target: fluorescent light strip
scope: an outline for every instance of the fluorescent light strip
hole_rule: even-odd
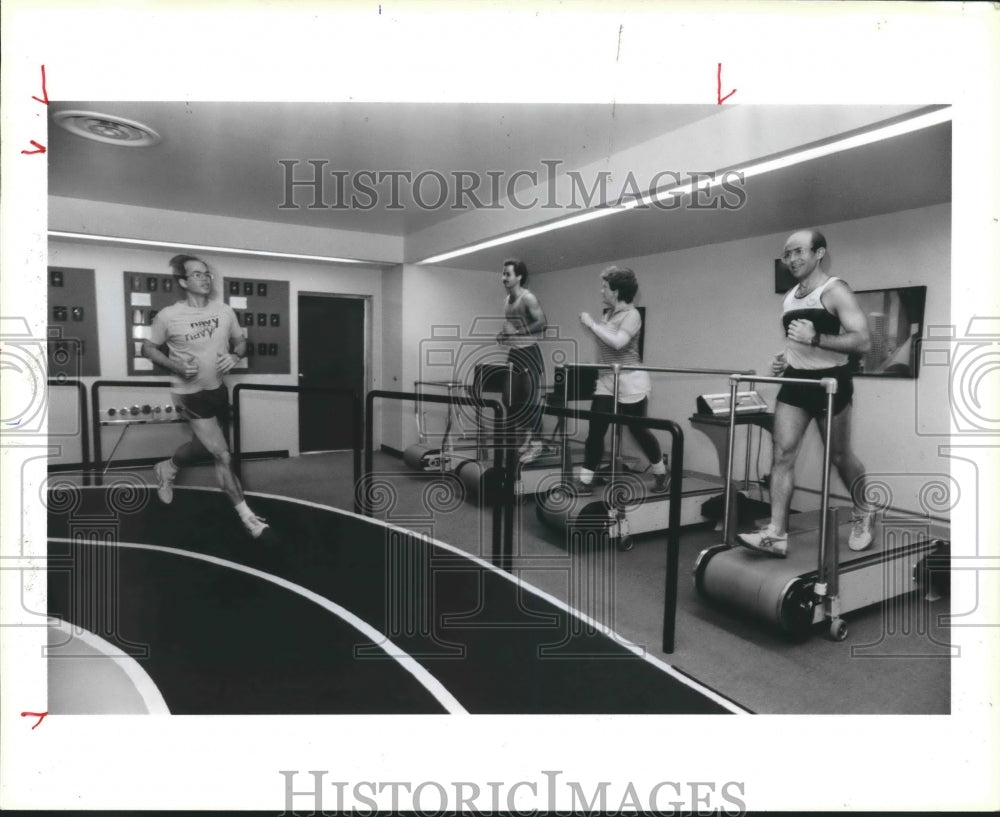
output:
[[[690,194],[694,189],[707,190],[722,183],[721,175],[731,179],[733,174],[742,174],[744,179],[803,163],[814,159],[881,141],[943,123],[951,119],[951,108],[943,108],[938,110],[867,132],[855,135],[812,148],[807,148],[782,157],[717,173],[715,179],[670,188],[612,205],[607,205],[591,211],[475,244],[468,247],[431,257],[416,263],[423,264],[436,263],[574,225],[657,202]]]
[[[377,265],[389,263],[347,258],[288,253],[224,247],[129,238],[49,230],[47,235],[51,238],[62,238],[76,240],[150,247],[195,250],[260,257],[353,264],[370,264]]]
[[[422,260],[417,264],[428,264],[435,263],[471,253],[480,250],[509,243],[514,241],[596,219],[617,211],[611,208],[603,208],[583,213],[558,222],[525,229],[514,234],[485,241],[460,250],[453,251]]]

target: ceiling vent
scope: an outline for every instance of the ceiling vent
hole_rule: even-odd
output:
[[[155,131],[141,123],[114,116],[92,112],[71,110],[56,112],[53,116],[54,121],[69,132],[82,137],[107,144],[117,145],[125,147],[149,147],[159,143],[162,139]]]

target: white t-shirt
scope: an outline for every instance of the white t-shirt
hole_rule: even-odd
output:
[[[152,322],[150,341],[157,346],[167,343],[170,359],[178,361],[195,361],[198,365],[198,374],[190,380],[185,380],[176,375],[171,375],[173,393],[188,394],[218,388],[222,383],[222,377],[217,370],[218,358],[230,352],[230,343],[236,343],[244,337],[235,313],[230,306],[220,301],[211,301],[203,307],[190,306],[186,301],[180,301],[159,311]]]

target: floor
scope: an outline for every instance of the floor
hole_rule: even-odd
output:
[[[951,651],[946,623],[948,597],[929,602],[912,594],[847,615],[848,637],[840,643],[816,634],[804,643],[791,643],[786,637],[758,623],[711,606],[697,595],[690,575],[699,553],[720,540],[710,525],[685,529],[680,536],[680,572],[675,651],[668,656],[660,650],[665,578],[665,536],[652,534],[637,538],[633,551],[606,549],[571,558],[558,534],[540,525],[529,497],[517,505],[514,569],[519,578],[598,619],[636,645],[754,712],[812,714],[929,714],[950,712]],[[491,513],[455,495],[454,482],[416,474],[396,457],[381,453],[375,455],[374,471],[379,489],[377,517],[451,544],[475,556],[490,559]],[[243,479],[252,506],[254,492],[299,498],[346,509],[354,508],[350,454],[315,454],[302,457],[248,462],[243,464]],[[180,484],[212,486],[212,473],[207,469],[193,469],[181,475]]]
[[[133,491],[127,511],[112,480],[82,490],[75,505],[49,509],[48,615],[70,623],[87,640],[109,646],[119,661],[90,661],[72,641],[50,654],[51,714],[107,713],[129,701],[112,700],[97,710],[60,698],[60,676],[76,667],[76,690],[108,688],[108,677],[86,679],[79,667],[139,669],[172,715],[344,714],[744,714],[745,710],[538,591],[453,547],[381,522],[307,501],[254,495],[254,506],[271,522],[271,532],[251,540],[217,491],[198,487],[177,487],[168,506]],[[102,509],[119,506],[113,536],[101,536],[108,523],[94,524]]]

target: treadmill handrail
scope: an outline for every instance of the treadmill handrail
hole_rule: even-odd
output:
[[[415,380],[413,385],[418,386],[422,385],[431,386],[435,386],[448,389],[460,387],[464,385],[459,381],[439,381]]]
[[[812,387],[824,387],[830,393],[837,393],[837,381],[833,378],[823,378],[819,380],[799,378],[791,378],[739,373],[732,373],[730,378],[738,382],[752,382],[757,383],[762,382],[782,385],[790,383],[795,384],[800,384]]]
[[[565,368],[610,369],[617,367],[621,371],[644,371],[658,373],[678,373],[682,374],[727,375],[735,374],[750,375],[755,374],[755,370],[744,370],[684,367],[656,367],[601,363],[591,363],[579,364],[565,364]]]
[[[619,405],[619,384],[621,371],[644,371],[648,372],[705,375],[723,375],[732,376],[734,371],[730,369],[718,369],[683,367],[656,367],[601,363],[599,364],[566,364],[564,368],[574,367],[588,369],[608,369],[612,371],[614,380],[613,389],[613,411],[617,414]],[[621,446],[621,425],[617,425],[611,439],[611,460],[613,464],[617,462]],[[756,375],[754,370],[736,371],[739,375]],[[745,482],[749,482],[749,460],[748,462]],[[748,458],[749,452],[750,438],[748,434],[747,441]]]
[[[464,388],[464,384],[459,381],[443,380],[439,381],[423,380],[414,380],[414,393],[420,394],[420,386],[431,386],[446,389],[449,397],[453,396],[452,392],[457,389]],[[427,443],[427,433],[424,428],[421,407],[422,400],[414,401],[414,413],[419,443]],[[445,431],[442,441],[442,451],[449,436],[452,421],[451,414],[451,406],[449,405]]]
[[[366,516],[372,515],[368,484],[372,476],[374,435],[373,409],[376,400],[389,400],[400,402],[423,400],[431,403],[480,407],[494,412],[494,424],[507,434],[507,410],[500,401],[489,399],[478,400],[474,398],[424,394],[416,392],[399,392],[388,390],[372,390],[367,393],[365,400],[362,473],[361,480],[354,488],[359,500],[359,514]],[[510,570],[510,563],[504,561],[504,552],[512,553],[512,534],[514,518],[513,507],[513,481],[510,474],[515,464],[515,458],[506,456],[507,452],[498,446],[494,451],[493,468],[502,475],[500,490],[501,500],[494,504],[492,530],[492,560],[494,565]]]
[[[734,523],[731,517],[733,448],[735,440],[736,394],[740,382],[786,384],[791,383],[813,388],[823,388],[826,393],[826,421],[824,431],[824,453],[821,486],[821,508],[818,556],[818,570],[817,593],[826,596],[829,577],[827,569],[828,522],[832,427],[834,397],[839,386],[834,378],[823,378],[816,380],[767,376],[732,374],[730,378],[730,402],[727,463],[725,484],[724,521],[724,540],[727,545],[732,545]],[[832,560],[829,568],[835,576],[839,570],[839,555],[836,547],[832,547]]]

